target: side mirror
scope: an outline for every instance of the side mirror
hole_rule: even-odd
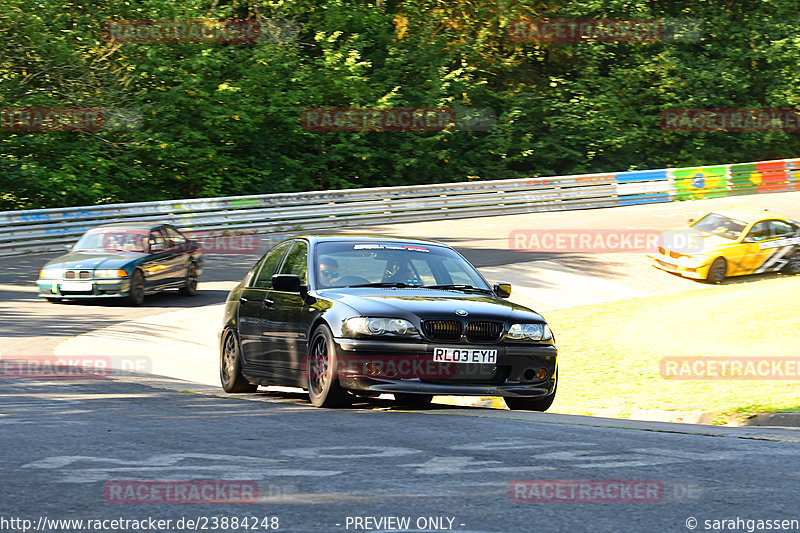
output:
[[[153,243],[150,245],[150,249],[151,253],[162,252],[166,250],[166,245],[163,243]]]
[[[753,243],[757,242],[755,238],[748,236],[741,241],[744,243]]]
[[[510,283],[504,283],[500,282],[502,283],[497,283],[493,285],[493,290],[496,295],[501,298],[507,298],[511,296],[512,287]]]
[[[274,290],[284,292],[301,293],[303,286],[300,277],[296,275],[283,274],[272,275],[272,286]]]
[[[688,223],[691,224],[696,220],[692,218],[690,218],[689,220],[688,218]]]

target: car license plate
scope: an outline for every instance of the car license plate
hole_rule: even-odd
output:
[[[63,281],[60,286],[62,291],[71,292],[91,292],[93,287],[91,281]]]
[[[437,362],[468,363],[485,364],[497,364],[497,350],[493,350],[466,348],[435,348],[433,360]]]

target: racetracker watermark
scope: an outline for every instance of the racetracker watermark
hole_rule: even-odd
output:
[[[134,109],[82,108],[52,108],[29,107],[25,108],[0,108],[0,131],[20,132],[25,131],[39,132],[62,131],[122,131],[139,129],[142,124],[142,113]]]
[[[576,480],[517,480],[510,483],[508,491],[510,500],[520,503],[657,503],[663,500],[664,494],[664,487],[662,482],[658,480],[646,480],[578,479]]]
[[[239,254],[250,255],[258,253],[260,246],[260,240],[257,234],[251,233],[211,232],[192,232],[186,234],[188,238],[197,242],[202,253],[207,254]]]
[[[302,364],[302,371],[310,379],[318,379],[331,372],[340,377],[354,378],[415,379],[426,379],[430,380],[447,379],[455,377],[457,372],[461,373],[479,373],[480,369],[473,365],[436,361],[429,355],[410,355],[404,356],[382,355],[345,355],[338,356],[335,367],[331,368],[323,361],[308,357]],[[490,366],[491,373],[494,374],[494,365],[485,365]]]
[[[104,498],[107,503],[116,504],[198,504],[221,503],[253,503],[258,500],[259,492],[258,482],[252,481],[194,480],[188,481],[141,481],[121,480],[107,482],[104,486]]]
[[[152,369],[152,359],[147,356],[109,356],[81,355],[69,356],[47,355],[17,355],[0,357],[0,379],[52,380],[57,379],[108,379],[115,370],[130,372],[139,372],[150,373]]]
[[[755,132],[778,131],[795,133],[800,131],[800,109],[752,108],[728,109],[676,109],[663,110],[660,115],[662,129],[666,131],[687,132]]]
[[[678,41],[697,42],[703,35],[703,21],[699,19],[599,19],[577,18],[543,18],[539,19],[517,18],[509,26],[509,35],[512,40],[518,42],[618,42],[622,41],[635,42]]]
[[[496,122],[496,113],[490,108],[464,107],[438,107],[434,108],[410,107],[406,108],[376,109],[370,108],[312,108],[301,111],[300,116],[301,126],[307,131],[363,131],[386,132],[462,130],[463,131],[488,131]]]
[[[703,243],[683,232],[665,232],[655,229],[548,229],[544,230],[530,229],[511,230],[508,239],[509,249],[520,252],[571,253],[618,253],[655,252],[661,249],[696,253],[702,250]]]
[[[659,366],[661,376],[666,379],[677,380],[795,380],[800,379],[800,357],[711,357],[667,357],[660,360]]]
[[[104,32],[106,40],[124,43],[243,43],[268,41],[273,42],[288,42],[296,39],[298,27],[294,21],[277,18],[260,17],[256,20],[225,19],[221,20],[122,20],[106,22]]]

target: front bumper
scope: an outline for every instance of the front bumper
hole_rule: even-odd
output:
[[[84,280],[88,283],[91,283],[91,291],[62,291],[61,284],[64,280],[60,279],[45,279],[41,278],[36,281],[39,291],[38,297],[43,298],[115,298],[127,296],[130,290],[130,278],[116,278]]]
[[[360,340],[337,338],[334,342],[338,366],[336,370],[341,386],[349,390],[379,393],[397,393],[472,396],[536,397],[548,396],[556,392],[557,348],[553,345],[497,345],[428,343],[423,342]],[[433,362],[433,349],[442,347],[497,350],[497,364],[459,363]],[[542,378],[536,376],[537,371],[546,373]]]
[[[652,261],[653,266],[665,271],[674,273],[684,277],[695,279],[706,279],[710,267],[710,263],[694,260],[685,257],[677,258],[673,258],[667,255],[657,254],[649,254],[648,256]]]

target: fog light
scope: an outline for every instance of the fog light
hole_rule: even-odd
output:
[[[368,362],[364,364],[364,370],[365,374],[372,376],[379,375],[379,371],[378,366],[371,362]]]
[[[538,370],[537,368],[536,375],[537,379],[542,380],[546,379],[548,376],[548,372],[547,370],[543,368],[539,368]]]

